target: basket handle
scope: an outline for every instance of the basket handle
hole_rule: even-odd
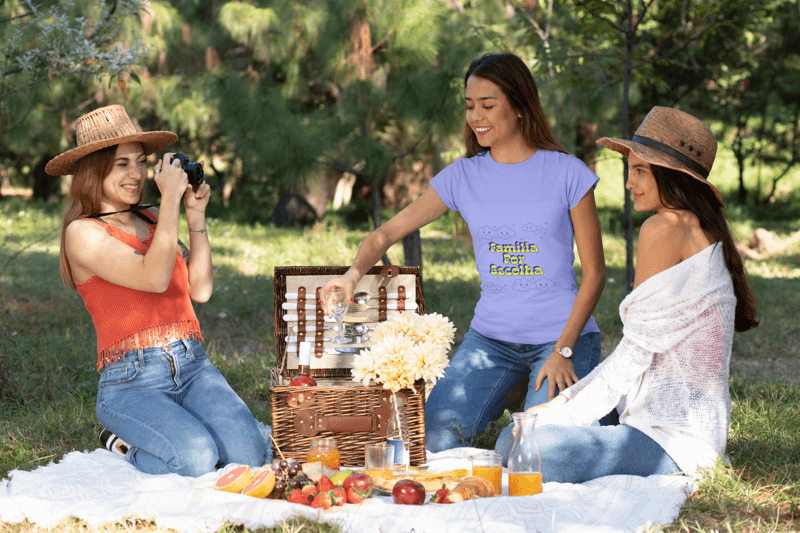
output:
[[[372,414],[357,416],[325,416],[312,409],[305,409],[296,414],[294,420],[294,428],[301,436],[312,437],[324,431],[336,433],[368,432],[384,437],[387,433],[388,423],[392,412],[391,408],[380,408],[374,408]]]

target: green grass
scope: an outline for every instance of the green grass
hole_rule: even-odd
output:
[[[33,204],[14,198],[0,202],[0,479],[14,469],[29,470],[59,459],[69,451],[97,448],[98,425],[94,411],[97,380],[93,324],[76,292],[64,289],[57,274],[61,207],[53,204]],[[334,215],[307,229],[278,229],[257,224],[245,225],[223,218],[208,221],[215,266],[215,292],[209,303],[195,305],[210,356],[260,420],[269,421],[269,369],[275,365],[272,280],[273,268],[279,265],[346,265],[351,261],[364,234],[365,223]],[[728,449],[730,464],[720,466],[703,481],[682,510],[679,519],[662,531],[800,531],[800,390],[796,372],[776,373],[766,382],[735,378],[731,382],[733,407]],[[800,248],[799,242],[776,256],[747,263],[761,307],[761,327],[735,337],[732,362],[762,368],[780,362],[800,371]],[[480,290],[471,251],[462,239],[452,236],[452,218],[449,214],[422,231],[426,309],[448,315],[458,327],[457,342],[468,327]],[[602,330],[603,354],[609,354],[622,335],[617,306],[625,295],[625,248],[622,233],[621,187],[613,190],[614,173],[602,164],[598,204],[603,227],[608,283],[594,315]],[[737,239],[747,240],[755,227],[766,227],[783,239],[797,229],[800,210],[788,200],[777,200],[782,216],[774,209],[729,207]],[[329,525],[295,520],[268,531],[332,531]],[[480,436],[478,445],[490,448],[504,424],[501,419]],[[150,522],[122,523],[102,530],[156,529]],[[86,530],[85,524],[73,521],[60,525],[58,531]],[[0,524],[0,531],[33,531],[32,526]],[[397,244],[388,252],[393,262],[402,263],[402,246]],[[643,217],[636,215],[636,228]]]

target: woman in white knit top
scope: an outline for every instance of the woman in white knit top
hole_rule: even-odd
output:
[[[632,191],[636,211],[656,211],[640,227],[634,289],[619,305],[624,336],[612,354],[588,375],[548,403],[528,409],[538,414],[536,438],[542,455],[544,481],[581,482],[608,475],[694,474],[713,463],[724,454],[730,420],[729,369],[733,333],[757,327],[755,300],[725,218],[720,192],[707,181],[718,146],[711,130],[693,116],[671,108],[654,107],[631,140],[603,138],[597,142],[627,156],[631,173],[625,188]],[[616,426],[600,426],[593,423],[616,406],[621,422]],[[509,431],[499,437],[496,450],[508,459],[513,438]]]

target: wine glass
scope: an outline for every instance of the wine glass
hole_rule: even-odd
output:
[[[338,287],[334,287],[326,290],[324,295],[327,304],[337,322],[337,336],[332,339],[332,342],[336,344],[345,344],[351,341],[343,335],[344,328],[343,325],[343,318],[349,307],[348,298],[345,289]]]

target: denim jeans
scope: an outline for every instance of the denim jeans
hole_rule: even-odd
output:
[[[436,383],[426,403],[426,448],[433,452],[473,444],[476,435],[485,429],[489,421],[499,418],[504,413],[506,395],[512,386],[524,376],[529,374],[530,378],[526,400],[526,408],[549,401],[548,380],[544,380],[539,390],[534,392],[536,378],[542,366],[550,355],[555,342],[537,345],[513,343],[487,338],[470,327],[446,371],[444,377]],[[599,333],[593,332],[580,336],[573,350],[572,358],[575,371],[579,378],[585,377],[598,364],[601,350]]]
[[[164,346],[128,351],[123,358],[102,369],[98,390],[96,410],[100,422],[130,446],[125,458],[142,472],[153,474],[175,473],[186,476],[196,477],[229,463],[237,463],[260,466],[267,460],[268,446],[250,410],[209,360],[200,342],[196,340],[179,340]]]
[[[542,458],[543,482],[579,483],[609,475],[634,475],[638,476],[661,475],[677,473],[680,469],[660,445],[638,430],[626,425],[604,426],[578,426],[546,425],[536,428],[534,433]],[[495,451],[503,456],[503,464],[507,465],[513,442],[513,437],[510,431],[498,440]]]

